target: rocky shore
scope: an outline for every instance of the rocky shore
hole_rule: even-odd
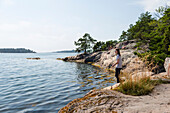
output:
[[[147,75],[147,76],[160,75],[160,74],[156,74],[152,72],[152,71],[148,69],[147,65],[136,55],[133,53],[136,51],[135,44],[136,46],[136,41],[134,40],[130,40],[132,41],[127,41],[119,43],[115,46],[118,48],[125,48],[120,50],[120,51],[123,64],[122,63],[123,68],[122,72],[130,75],[133,77]],[[71,56],[64,58],[58,58],[58,60],[68,61],[70,62],[74,62],[89,63],[95,66],[111,70],[115,71],[113,70],[115,69],[110,66],[116,62],[116,60],[115,49],[112,49],[108,51],[102,51],[89,54],[79,54],[75,56]],[[165,64],[166,70],[167,68],[168,63],[170,60],[166,60]],[[148,49],[147,45],[144,47],[146,51]],[[164,73],[162,73],[165,77],[166,79],[166,74]],[[143,52],[141,49],[139,52]]]
[[[151,94],[144,96],[135,96],[125,95],[116,91],[110,90],[96,90],[92,91],[87,94],[82,98],[78,99],[76,99],[71,102],[59,111],[59,113],[169,113],[170,111],[170,85],[168,84],[161,84],[155,88]]]
[[[128,96],[112,90],[113,89],[120,85],[118,84],[114,85],[116,86],[109,86],[106,88],[99,90],[94,90],[85,95],[83,98],[73,100],[73,101],[59,111],[59,113],[64,113],[62,112],[71,113],[91,113],[93,112],[98,113],[102,112],[103,113],[111,113],[109,112],[116,113],[155,113],[166,112],[168,113],[170,110],[170,84],[164,84],[157,86],[151,94],[146,96]],[[153,73],[143,61],[134,54],[135,50],[136,52],[135,44],[136,46],[136,41],[134,40],[130,40],[132,41],[128,41],[122,42],[116,45],[117,48],[124,48],[120,50],[123,64],[122,63],[123,68],[121,76],[125,74],[126,76],[121,77],[121,81],[125,81],[131,77],[132,79],[141,78],[144,76],[148,76],[152,79],[160,79],[164,80],[165,79],[169,81],[168,77],[166,72],[161,73],[157,74]],[[114,71],[114,68],[110,68],[112,67],[110,66],[116,62],[115,51],[115,49],[112,49],[108,51],[97,52],[89,54],[77,54],[79,55],[58,59],[59,60],[74,62],[89,63],[95,66],[97,66],[101,68],[105,68]],[[165,66],[165,67],[167,71],[167,66],[170,62],[170,58],[166,59]],[[144,48],[147,50],[147,44]],[[144,51],[139,51],[142,52]]]

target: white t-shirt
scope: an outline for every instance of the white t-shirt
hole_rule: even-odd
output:
[[[119,58],[119,62],[116,66],[116,68],[122,68],[122,61],[121,56],[117,55],[116,58],[116,62]]]

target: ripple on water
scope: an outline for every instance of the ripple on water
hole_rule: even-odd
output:
[[[59,109],[63,107],[67,104],[74,99],[82,97],[88,92],[93,89],[97,88],[97,89],[114,83],[113,77],[108,75],[108,73],[101,70],[95,67],[86,64],[74,63],[60,61],[54,60],[59,57],[71,56],[75,54],[68,54],[43,53],[39,54],[2,54],[0,57],[0,64],[0,94],[0,113],[57,113]],[[28,57],[39,57],[43,59],[36,61],[34,60],[30,60],[24,59]]]

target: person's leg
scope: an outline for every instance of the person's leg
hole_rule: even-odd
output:
[[[121,68],[118,68],[118,76],[120,73]]]
[[[116,70],[115,75],[117,79],[117,83],[119,83],[119,78],[120,70],[121,69],[117,68],[116,67],[115,72]]]
[[[121,68],[118,68],[118,84],[120,81],[119,77]]]

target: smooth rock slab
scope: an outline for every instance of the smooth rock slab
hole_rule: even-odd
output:
[[[170,84],[162,84],[160,85],[155,87],[153,91],[150,95],[140,96],[135,96],[125,95],[121,93],[111,90],[94,90],[90,92],[82,98],[76,99],[71,102],[61,109],[60,109],[59,113],[117,113],[115,112],[120,113],[169,113],[170,109]]]

